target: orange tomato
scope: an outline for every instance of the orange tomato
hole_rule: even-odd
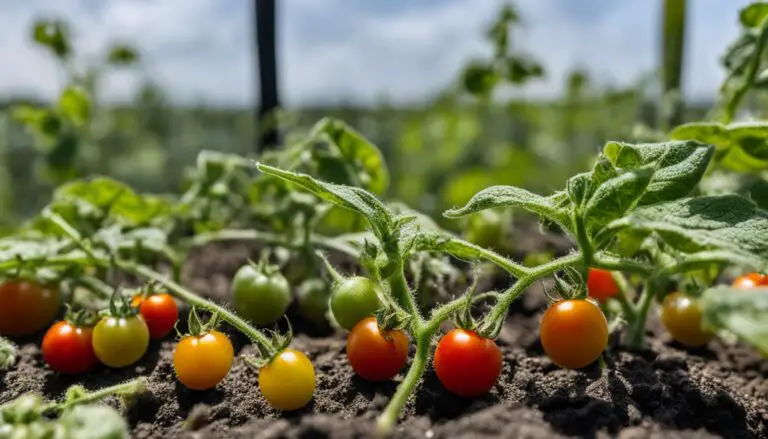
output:
[[[219,331],[214,330],[197,336],[185,336],[179,342],[174,352],[173,361],[174,369],[180,382],[190,389],[197,390],[206,390],[214,387],[229,374],[234,358],[234,349],[228,337]]]
[[[558,302],[549,307],[543,317],[540,327],[540,337],[543,348],[552,361],[562,367],[573,369],[583,368],[597,360],[607,345],[608,339],[608,330],[607,321],[601,310],[596,304],[588,300],[571,299]]]

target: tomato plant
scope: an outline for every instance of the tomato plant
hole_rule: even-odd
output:
[[[93,323],[86,313],[79,312],[77,313],[68,313],[65,320],[57,322],[48,329],[43,339],[41,347],[43,358],[54,371],[66,374],[76,374],[88,371],[98,363],[98,359],[95,354],[92,342],[93,332]]]
[[[474,332],[463,329],[453,329],[441,338],[436,349],[433,362],[435,371],[441,383],[450,391],[460,396],[467,397],[473,397],[480,396],[488,392],[496,382],[501,371],[502,365],[502,354],[495,342],[491,339],[481,337]]]
[[[291,291],[287,280],[279,271],[279,267],[268,265],[263,261],[258,265],[250,263],[240,268],[235,275],[232,282],[232,298],[235,309],[240,315],[257,325],[267,325],[275,322],[283,316],[291,301]]]
[[[589,300],[569,299],[552,304],[545,313],[542,319],[540,327],[540,337],[543,348],[553,362],[565,368],[578,369],[587,366],[597,360],[607,345],[608,339],[608,331],[607,320],[598,306]]]
[[[275,355],[267,364],[260,368],[259,375],[259,387],[264,397],[270,405],[278,409],[287,411],[302,408],[311,401],[314,393],[316,382],[314,367],[305,354],[294,349],[286,348]]]
[[[341,327],[347,330],[351,330],[359,322],[371,315],[381,307],[381,298],[382,293],[381,288],[378,284],[369,278],[356,276],[338,281],[334,284],[330,300],[330,308],[334,319]]]
[[[148,327],[151,339],[161,339],[170,333],[174,328],[178,319],[178,306],[172,296],[168,294],[150,294],[148,297],[141,294],[134,297],[131,302],[131,306],[139,309],[139,312],[144,319]]]
[[[34,281],[19,279],[14,280],[8,280],[0,284],[0,334],[8,336],[24,336],[33,334],[44,329],[55,317],[61,307],[61,296],[58,286],[48,285],[42,285]]]
[[[190,314],[190,325],[189,333],[181,337],[174,351],[173,358],[173,366],[178,380],[188,388],[194,390],[205,390],[213,388],[226,377],[232,366],[234,358],[234,349],[230,340],[226,335],[216,330],[216,319],[212,319],[208,324],[202,325],[199,321],[194,307]]]
[[[619,293],[619,287],[610,271],[595,268],[591,268],[588,273],[587,284],[588,295],[596,300],[600,302],[604,302],[613,297],[617,296]]]
[[[714,333],[702,327],[702,311],[699,303],[697,299],[681,292],[675,292],[666,296],[664,299],[661,312],[661,321],[673,339],[684,345],[691,347],[697,347],[705,345],[714,337]]]
[[[348,335],[346,343],[346,351],[349,362],[356,374],[367,380],[374,381],[380,381],[389,380],[399,373],[406,364],[409,344],[408,337],[402,330],[380,330],[376,317],[367,317],[356,324]]]

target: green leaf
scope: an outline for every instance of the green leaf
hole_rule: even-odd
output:
[[[705,173],[714,152],[714,147],[694,141],[677,141],[661,143],[632,145],[618,142],[609,142],[604,149],[604,154],[617,168],[626,169],[648,168],[653,170],[653,175],[643,197],[639,200],[638,205],[646,205],[675,199],[686,196],[692,192]]]
[[[500,76],[492,66],[484,62],[471,62],[465,69],[462,74],[462,83],[465,90],[471,94],[476,96],[485,97],[489,96],[500,80]]]
[[[67,58],[72,52],[68,28],[64,22],[57,20],[44,20],[37,20],[33,26],[33,39],[36,43],[45,47],[52,51],[55,56],[61,59]]]
[[[85,439],[123,439],[129,437],[128,427],[127,423],[121,414],[113,408],[102,404],[90,404],[77,406],[69,410],[63,412],[58,421],[59,427],[65,432],[63,437]]]
[[[389,186],[389,173],[382,155],[379,149],[355,130],[342,121],[331,118],[323,118],[315,125],[312,131],[312,136],[321,136],[331,142],[338,150],[345,160],[364,172],[363,187],[377,194],[383,194]]]
[[[90,120],[91,116],[91,99],[85,90],[79,86],[71,85],[64,90],[60,96],[57,107],[59,112],[71,122],[74,126],[82,126]]]
[[[768,288],[764,287],[746,290],[729,287],[718,286],[704,291],[701,302],[704,325],[729,331],[760,350],[764,355],[768,355],[768,308]]]
[[[139,54],[133,47],[126,45],[115,45],[109,49],[107,56],[107,62],[112,65],[126,66],[131,65],[139,61]]]
[[[555,207],[555,199],[551,197],[544,197],[520,188],[509,186],[492,186],[481,191],[474,195],[464,207],[446,210],[443,215],[449,218],[456,218],[488,209],[508,207],[520,207],[559,224],[564,227],[568,222],[567,210]]]
[[[647,169],[643,170],[631,171],[608,180],[599,186],[586,204],[584,216],[589,229],[594,230],[614,220],[623,216],[634,207],[644,194],[654,173]]]
[[[680,126],[670,133],[670,137],[674,139],[690,139],[715,145],[717,150],[721,152],[723,166],[739,172],[749,172],[768,169],[768,122],[751,121],[725,125],[714,123],[692,123]]]
[[[310,176],[287,171],[260,163],[256,163],[257,168],[263,173],[275,176],[296,184],[300,186],[324,200],[333,204],[356,212],[362,215],[368,220],[379,239],[384,240],[390,237],[394,226],[394,216],[390,210],[372,194],[360,188],[318,181]]]
[[[577,206],[582,206],[589,199],[591,186],[592,174],[590,173],[581,173],[574,176],[569,179],[566,184],[566,192],[571,202]]]
[[[739,16],[742,25],[747,28],[752,28],[759,27],[768,16],[768,3],[764,2],[755,2],[742,9]]]
[[[768,213],[759,210],[753,202],[736,195],[723,195],[681,199],[635,209],[629,216],[611,222],[604,231],[608,233],[629,230],[654,233],[661,237],[669,246],[682,252],[691,253],[707,250],[727,250],[747,257],[758,258],[753,265],[768,266]]]

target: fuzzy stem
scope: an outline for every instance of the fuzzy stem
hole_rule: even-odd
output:
[[[745,80],[741,82],[736,90],[728,97],[724,107],[721,120],[725,124],[731,123],[741,102],[749,90],[754,84],[760,69],[759,68],[763,58],[762,54],[768,41],[768,19],[764,19],[760,26],[760,32],[754,52],[753,52],[751,61],[747,69]]]
[[[276,353],[269,339],[245,320],[233,312],[211,302],[186,289],[180,285],[168,279],[159,273],[147,267],[130,262],[124,261],[118,261],[118,265],[124,269],[134,274],[157,282],[165,286],[171,294],[186,302],[199,308],[217,314],[222,319],[226,321],[248,337],[252,342],[257,344],[272,355]]]
[[[425,372],[430,356],[430,343],[433,332],[423,331],[417,339],[416,352],[408,372],[384,411],[379,417],[377,421],[377,434],[380,436],[386,436],[390,434],[392,429],[397,422],[401,412]]]
[[[473,259],[483,259],[493,263],[506,271],[516,278],[520,278],[530,274],[530,268],[520,265],[491,250],[478,246],[457,238],[450,238],[439,246],[437,249],[460,259],[466,259],[471,255]]]
[[[637,349],[643,348],[645,341],[645,325],[648,313],[656,293],[655,284],[650,280],[645,282],[642,294],[638,306],[636,315],[633,320],[629,320],[628,337],[628,343],[630,347]]]
[[[78,405],[92,403],[110,396],[132,396],[145,391],[147,387],[147,378],[143,377],[142,377],[116,385],[85,393],[75,399],[49,403],[44,407],[43,411],[47,413],[58,413]]]
[[[410,289],[407,284],[404,273],[402,260],[400,260],[397,265],[394,274],[387,279],[389,284],[391,294],[398,304],[405,309],[408,313],[417,318],[420,324],[424,321],[415,303]]]
[[[628,285],[627,281],[620,272],[610,272],[618,288],[618,293],[615,298],[619,303],[622,309],[622,311],[626,319],[630,321],[634,320],[636,316],[636,310],[634,306],[627,296]]]

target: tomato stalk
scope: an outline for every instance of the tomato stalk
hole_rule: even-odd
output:
[[[628,319],[629,323],[627,338],[628,344],[635,349],[643,347],[645,340],[645,325],[648,313],[655,297],[658,292],[656,284],[653,279],[649,279],[644,284],[642,293],[633,319]]]
[[[148,267],[130,262],[126,261],[117,261],[119,266],[129,272],[165,286],[171,294],[183,301],[198,308],[217,314],[222,320],[226,321],[248,337],[252,342],[258,344],[263,352],[268,352],[271,356],[276,354],[276,350],[268,338],[257,329],[252,326],[245,320],[233,312],[211,302],[190,291],[159,273]]]
[[[278,246],[297,251],[304,249],[304,243],[299,242],[295,243],[288,240],[283,235],[252,229],[245,230],[229,229],[225,229],[219,231],[200,234],[193,237],[186,244],[193,247],[200,246],[215,242],[226,241],[258,241],[271,246]],[[312,233],[309,233],[307,237],[309,243],[316,247],[321,247],[340,252],[355,258],[360,257],[360,252],[351,245],[338,238],[332,238]]]
[[[59,402],[50,402],[44,406],[43,412],[52,414],[61,412],[77,405],[92,403],[103,399],[110,396],[118,396],[124,398],[130,398],[146,391],[148,381],[146,377],[140,377],[123,383],[93,391],[88,391],[79,386],[74,386],[69,388],[66,393],[66,400]]]

